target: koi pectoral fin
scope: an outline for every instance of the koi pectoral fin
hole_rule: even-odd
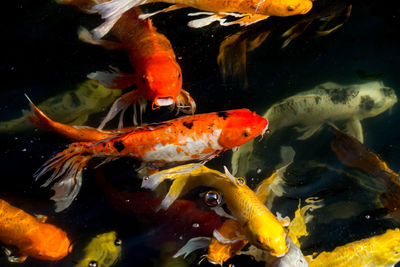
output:
[[[238,24],[241,26],[247,26],[249,25],[265,19],[269,17],[264,15],[256,15],[244,14],[232,13],[222,12],[218,13],[208,12],[198,12],[194,13],[189,13],[188,16],[209,15],[206,17],[194,20],[188,22],[188,26],[192,28],[200,28],[208,25],[214,22],[219,22],[223,26],[228,26]],[[239,19],[227,21],[229,16],[235,17]]]
[[[196,104],[195,102],[188,92],[182,89],[180,93],[177,97],[176,105],[177,107],[177,112],[182,111],[183,113],[190,114],[194,114],[194,113],[196,109]]]
[[[173,255],[173,258],[176,258],[182,256],[185,258],[194,251],[200,249],[204,249],[208,247],[211,241],[211,238],[207,237],[194,237],[196,238],[191,238],[180,250]]]
[[[141,14],[139,16],[140,19],[146,19],[160,13],[163,13],[172,11],[177,10],[183,8],[187,7],[186,6],[177,4],[175,4],[168,7],[151,13],[147,13]]]
[[[88,74],[87,77],[92,80],[94,80],[98,82],[105,87],[109,88],[110,89],[125,89],[133,85],[137,82],[137,76],[136,74],[124,73],[122,72],[118,69],[112,66],[109,66],[110,70],[111,71],[99,71],[92,73]]]
[[[123,50],[124,47],[122,43],[116,42],[115,41],[103,40],[95,39],[91,33],[85,28],[83,27],[79,27],[78,32],[78,38],[82,41],[90,44],[97,45],[104,47],[105,49],[114,50]]]
[[[16,263],[23,263],[27,258],[27,256],[26,255],[22,255],[22,253],[18,252],[14,253],[10,250],[6,248],[3,248],[4,252],[6,255],[9,262]]]

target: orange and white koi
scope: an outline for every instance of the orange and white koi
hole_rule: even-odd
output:
[[[163,180],[172,180],[172,184],[167,195],[161,203],[161,207],[166,209],[180,196],[192,189],[198,186],[209,186],[218,189],[223,195],[223,201],[231,212],[233,217],[239,222],[245,234],[243,238],[247,239],[250,243],[262,249],[270,251],[271,255],[278,256],[284,255],[288,250],[286,243],[286,233],[281,223],[266,207],[257,197],[255,193],[247,186],[244,178],[235,178],[225,169],[226,173],[223,174],[215,170],[210,169],[200,164],[187,164],[159,172],[152,175],[143,180],[142,187],[154,190]]]
[[[105,162],[111,161],[121,157],[132,157],[142,162],[145,167],[158,168],[190,161],[206,161],[229,149],[237,147],[266,132],[268,128],[268,121],[255,113],[245,109],[233,110],[186,116],[164,122],[145,125],[127,133],[119,133],[109,138],[98,141],[73,143],[66,149],[48,160],[34,175],[37,179],[50,170],[55,170],[51,176],[43,186],[47,186],[58,178],[62,179],[51,187],[56,192],[52,199],[56,201],[57,211],[61,211],[70,205],[78,192],[82,182],[82,170],[92,158],[106,158]]]
[[[7,249],[7,253],[10,254],[8,258],[10,262],[24,262],[28,256],[38,259],[53,261],[59,260],[63,258],[72,250],[72,246],[65,232],[51,224],[45,223],[47,216],[39,216],[35,217],[18,208],[14,207],[4,200],[0,200],[0,242],[6,245],[15,246],[20,250],[12,255]]]
[[[166,12],[182,8],[191,7],[208,12],[189,13],[189,16],[202,15],[208,15],[210,16],[189,22],[190,27],[198,28],[208,25],[217,20],[221,25],[228,26],[233,24],[248,25],[265,19],[271,16],[289,16],[301,14],[306,14],[312,7],[312,1],[308,0],[251,0],[247,1],[237,0],[200,0],[196,1],[182,0],[113,0],[96,5],[92,9],[93,12],[99,12],[106,21],[94,30],[96,36],[100,38],[106,34],[113,26],[123,13],[133,7],[148,3],[157,2],[169,3],[173,5],[161,10],[148,14],[143,14],[140,18],[145,18],[162,12]],[[232,16],[239,19],[235,21],[226,21],[226,16]]]
[[[137,17],[142,13],[139,7],[131,9],[122,15],[112,29],[112,33],[121,42],[117,42],[106,40],[97,40],[84,28],[79,29],[79,38],[88,43],[102,46],[107,49],[116,49],[126,51],[135,73],[124,73],[120,71],[115,67],[111,67],[111,72],[103,72],[99,71],[89,74],[88,78],[98,81],[106,87],[113,89],[125,89],[135,84],[137,89],[124,94],[114,102],[109,112],[98,128],[101,129],[121,111],[119,127],[121,129],[123,116],[127,108],[134,103],[134,124],[137,125],[136,112],[136,102],[139,106],[140,115],[145,110],[147,101],[151,101],[153,110],[162,106],[177,106],[178,111],[194,114],[196,107],[195,101],[191,97],[188,92],[182,89],[182,73],[171,44],[165,35],[159,33],[153,25],[150,19],[142,20]],[[75,2],[67,2],[72,4]]]

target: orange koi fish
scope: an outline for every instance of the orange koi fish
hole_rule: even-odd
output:
[[[399,212],[400,204],[400,186],[399,175],[389,168],[386,163],[379,158],[379,156],[374,153],[369,151],[355,138],[339,130],[332,124],[330,124],[332,130],[336,137],[336,139],[331,142],[331,147],[341,162],[348,167],[357,168],[381,180],[387,186],[387,191],[380,194],[380,199],[385,208],[392,212],[393,216],[398,217],[400,216]]]
[[[157,2],[169,3],[173,5],[161,10],[148,14],[143,14],[140,18],[145,18],[162,12],[166,12],[183,8],[190,7],[209,12],[190,13],[189,16],[204,15],[210,15],[207,17],[191,21],[188,25],[195,28],[203,27],[215,21],[219,21],[221,25],[228,26],[233,24],[248,25],[265,19],[271,16],[289,16],[301,14],[306,14],[312,7],[312,1],[308,0],[250,0],[246,1],[240,0],[200,0],[196,1],[184,0],[114,0],[96,5],[92,9],[93,12],[99,12],[106,21],[94,30],[96,38],[100,38],[107,33],[124,13],[133,7],[148,3]],[[226,21],[228,15],[239,19],[235,21]]]
[[[11,205],[7,202],[0,199],[0,241],[6,245],[16,246],[19,250],[18,252],[8,256],[10,262],[24,262],[28,256],[38,259],[54,261],[62,259],[72,250],[72,246],[65,232],[51,224],[45,223],[47,216],[39,216],[36,218],[22,210]]]
[[[200,161],[204,162],[216,156],[223,151],[237,147],[266,132],[268,128],[268,121],[255,113],[245,109],[238,109],[211,113],[187,116],[164,122],[145,125],[130,132],[119,133],[109,138],[98,141],[72,143],[69,147],[48,160],[34,175],[37,179],[50,170],[55,170],[51,176],[43,186],[47,186],[56,179],[61,179],[51,187],[56,192],[52,199],[56,201],[57,212],[67,208],[78,193],[82,180],[82,170],[92,158],[105,158],[107,162],[122,157],[132,157],[142,162],[144,166],[151,168],[158,168],[190,161]]]
[[[147,101],[151,101],[153,110],[163,106],[169,106],[176,105],[178,110],[187,113],[194,114],[196,105],[189,93],[182,89],[182,72],[170,43],[166,36],[157,32],[150,19],[141,21],[138,17],[141,12],[140,8],[133,8],[122,15],[114,26],[112,30],[113,35],[118,38],[121,42],[115,42],[107,40],[95,40],[87,30],[83,28],[80,29],[79,34],[80,39],[91,44],[100,45],[107,49],[116,49],[125,50],[129,56],[130,62],[136,73],[132,74],[123,73],[112,66],[112,72],[97,72],[89,74],[88,78],[98,81],[106,87],[112,89],[125,89],[136,84],[137,89],[124,94],[114,102],[109,112],[98,128],[101,129],[120,112],[119,128],[122,128],[122,121],[124,113],[129,106],[134,103],[134,124],[137,125],[136,114],[136,103],[139,104],[140,115],[145,110]]]

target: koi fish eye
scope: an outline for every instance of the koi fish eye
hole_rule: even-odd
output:
[[[287,9],[287,11],[293,11],[296,9],[292,6],[288,6]]]
[[[215,207],[221,204],[222,202],[222,195],[218,192],[213,190],[209,190],[204,196],[204,201],[207,206],[211,207]]]
[[[236,184],[240,186],[246,185],[245,184],[246,182],[244,178],[240,177],[239,177],[237,178],[236,179]]]
[[[147,80],[145,75],[144,74],[141,78],[143,84],[145,84]]]
[[[88,267],[98,267],[99,266],[97,262],[97,261],[92,260],[92,261],[89,262]]]
[[[181,78],[181,74],[182,73],[178,72],[178,78]]]
[[[121,246],[122,242],[120,239],[116,239],[114,242],[114,245],[117,246]]]

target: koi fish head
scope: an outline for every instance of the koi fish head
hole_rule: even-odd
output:
[[[225,148],[231,149],[232,148],[237,147],[248,142],[257,136],[266,132],[268,128],[268,121],[264,118],[246,109],[238,109],[240,110],[235,110],[218,112],[217,115],[227,122],[223,128],[220,136],[218,142]]]
[[[289,16],[308,13],[312,7],[312,2],[308,0],[287,0],[283,1],[266,1],[262,2],[258,8],[258,13],[265,14],[273,16]]]
[[[272,256],[280,257],[284,255],[288,252],[288,247],[286,241],[286,234],[284,229],[278,221],[275,223],[261,215],[256,217],[249,221],[247,228],[248,236],[250,238],[250,242],[259,248],[269,251]]]
[[[24,254],[38,259],[47,260],[59,260],[65,257],[72,250],[72,246],[65,232],[51,224],[41,224],[37,235],[32,236],[33,241],[31,246],[21,251]]]
[[[138,83],[141,83],[146,89],[144,92],[146,98],[153,101],[153,108],[157,108],[161,106],[169,106],[175,103],[178,95],[179,95],[182,89],[182,76],[180,67],[176,61],[171,56],[167,57],[162,57],[160,56],[149,59],[147,64],[144,68],[145,72]]]

